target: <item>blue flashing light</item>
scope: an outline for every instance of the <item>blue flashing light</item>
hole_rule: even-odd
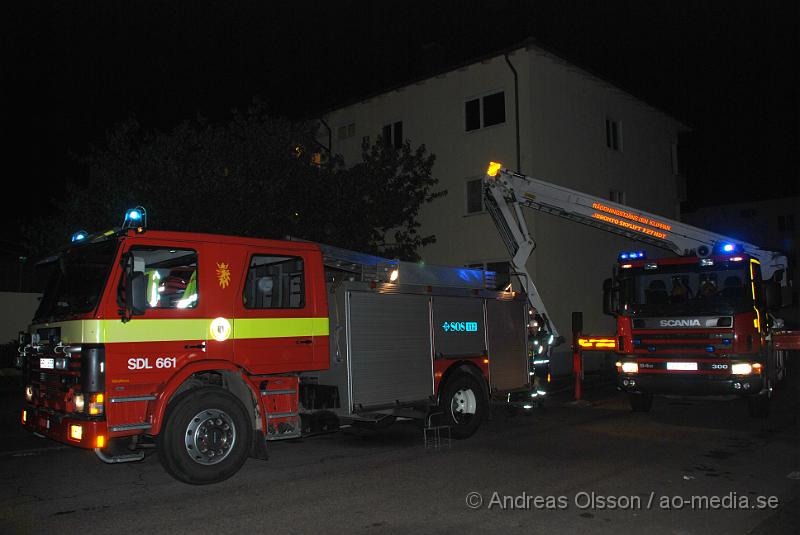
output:
[[[632,252],[623,252],[619,254],[619,260],[626,260],[631,259],[629,260],[641,259],[645,258],[645,251],[634,251]]]
[[[722,250],[725,252],[733,252],[735,249],[735,245],[731,243],[726,243],[722,245]]]
[[[731,343],[731,339],[727,338],[725,338],[721,340],[724,345],[730,345]]]
[[[84,240],[88,235],[89,234],[85,231],[80,230],[75,233],[71,236],[71,242],[74,242]]]
[[[712,345],[710,345],[705,348],[707,352],[712,353],[715,351],[715,347]]]
[[[122,227],[123,229],[132,228],[143,229],[147,226],[146,211],[142,206],[137,206],[126,211],[124,221]]]
[[[651,345],[647,347],[647,350],[650,352],[655,352],[656,350],[657,349],[655,345]]]
[[[633,339],[632,342],[634,346],[641,346],[642,342],[642,340],[640,339]]]

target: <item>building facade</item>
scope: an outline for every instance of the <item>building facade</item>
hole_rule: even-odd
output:
[[[507,269],[508,254],[481,202],[480,182],[490,160],[519,172],[671,218],[679,217],[681,182],[676,161],[678,133],[688,129],[679,122],[597,76],[537,46],[525,45],[370,97],[327,113],[323,118],[331,130],[331,152],[342,154],[349,164],[360,160],[362,141],[374,142],[379,134],[387,142],[399,144],[407,138],[413,146],[424,144],[436,157],[434,175],[448,194],[425,207],[420,217],[422,235],[434,234],[437,241],[420,252],[426,263],[475,266],[484,265],[501,273]],[[569,340],[571,311],[583,311],[585,332],[609,333],[614,327],[613,320],[601,313],[602,281],[609,276],[619,251],[633,247],[624,239],[566,220],[529,210],[525,213],[537,247],[527,266],[560,333]]]

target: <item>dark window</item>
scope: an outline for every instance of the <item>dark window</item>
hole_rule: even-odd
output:
[[[609,200],[616,203],[621,204],[626,204],[626,195],[624,191],[614,190],[610,190]]]
[[[622,143],[621,125],[618,120],[606,119],[606,129],[607,147],[612,150],[617,151],[621,151]]]
[[[305,307],[304,290],[304,276],[303,261],[300,257],[264,255],[255,255],[252,259],[248,270],[243,297],[245,307],[249,309],[300,308]]]
[[[403,142],[403,125],[402,121],[394,122],[393,129],[393,144],[395,148],[402,148]]]
[[[389,124],[382,127],[381,135],[382,141],[386,146],[391,146],[392,142],[392,126]]]
[[[744,209],[740,211],[740,217],[745,218],[750,218],[755,216],[756,214],[756,210],[754,209]]]
[[[387,146],[392,146],[398,149],[402,148],[404,140],[403,139],[403,125],[402,121],[398,121],[392,124],[383,125],[381,132],[381,136],[383,143]]]
[[[131,250],[134,258],[134,271],[145,273],[147,291],[146,300],[149,308],[171,308],[176,309],[195,308],[199,298],[197,264],[197,253],[193,250],[162,247],[144,248],[137,247]],[[230,272],[226,271],[227,280],[230,281]]]
[[[466,210],[467,214],[478,213],[483,211],[482,186],[482,179],[474,179],[476,180],[471,180],[466,183]]]
[[[483,100],[483,126],[486,127],[506,122],[505,121],[505,110],[504,93],[500,92],[484,97]]]
[[[465,131],[471,131],[505,122],[505,107],[504,92],[501,91],[478,99],[473,99],[465,102]]]
[[[481,125],[480,112],[480,99],[475,99],[466,102],[465,107],[465,125],[466,131],[471,131],[480,129]]]

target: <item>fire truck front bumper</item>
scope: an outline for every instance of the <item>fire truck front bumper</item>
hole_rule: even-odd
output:
[[[21,417],[21,423],[26,430],[68,445],[89,449],[104,448],[108,440],[107,423],[103,421],[82,419],[59,413],[42,410],[27,404],[22,410]]]
[[[620,391],[631,393],[664,394],[693,395],[754,395],[760,393],[763,388],[763,378],[760,374],[744,376],[724,375],[705,375],[672,373],[658,374],[622,374],[617,375],[617,386]]]

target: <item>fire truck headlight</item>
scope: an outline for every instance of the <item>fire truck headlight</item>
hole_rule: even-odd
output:
[[[82,439],[82,425],[70,425],[70,439],[80,442]]]
[[[84,395],[82,394],[76,394],[73,399],[73,402],[75,407],[75,411],[78,412],[83,412],[85,408],[85,402]]]
[[[638,363],[634,362],[623,362],[621,368],[623,373],[633,374],[638,373]]]
[[[33,395],[33,388],[31,385],[27,385],[25,389],[25,397],[26,401],[32,401]]]
[[[399,274],[399,270],[397,269],[395,269],[391,271],[390,276],[389,278],[391,282],[395,282],[398,280]]]
[[[731,370],[732,374],[737,375],[747,375],[751,374],[753,370],[753,366],[748,363],[736,363],[731,366]]]

